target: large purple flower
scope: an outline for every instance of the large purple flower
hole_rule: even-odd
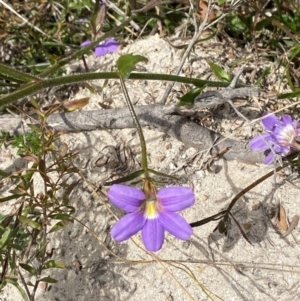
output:
[[[269,150],[269,152],[265,159],[265,164],[270,164],[274,161],[276,153],[282,156],[286,156],[290,152],[291,148],[300,150],[299,137],[300,139],[300,125],[298,121],[294,120],[288,115],[283,115],[280,120],[273,114],[262,119],[262,124],[266,131],[266,132],[253,138],[249,143],[252,150],[259,151],[264,151]]]
[[[113,39],[108,39],[103,43],[95,47],[94,52],[95,56],[99,56],[98,57],[106,55],[108,53],[112,53],[116,52],[119,48],[119,43]],[[88,40],[81,43],[81,46],[86,46],[90,44],[91,42],[92,41]]]
[[[120,242],[126,240],[141,230],[143,243],[148,251],[157,251],[161,249],[164,241],[164,230],[166,230],[178,238],[183,240],[187,240],[191,236],[193,231],[191,227],[185,220],[185,219],[176,213],[193,205],[195,201],[195,197],[193,191],[189,188],[180,186],[163,188],[156,194],[154,184],[146,181],[144,191],[130,186],[116,184],[112,186],[108,192],[108,198],[118,207],[128,212],[128,214],[121,218],[114,226],[111,231],[112,238]]]

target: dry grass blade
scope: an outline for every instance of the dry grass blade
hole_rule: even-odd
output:
[[[1,4],[6,8],[9,10],[23,21],[31,27],[45,36],[49,38],[49,36],[44,32],[40,29],[32,24],[24,17],[17,12],[9,5],[2,0],[0,0],[0,4]]]

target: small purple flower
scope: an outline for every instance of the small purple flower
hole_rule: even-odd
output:
[[[112,186],[108,192],[108,197],[114,205],[128,212],[128,214],[121,218],[114,226],[111,231],[112,238],[120,242],[126,240],[141,230],[143,243],[148,251],[154,252],[160,250],[164,241],[164,230],[166,230],[178,238],[183,240],[187,240],[191,236],[193,231],[191,227],[185,220],[185,219],[176,213],[193,205],[195,201],[195,197],[192,189],[185,187],[178,186],[163,188],[156,194],[154,185],[150,182],[145,182],[144,191],[130,186],[116,184]]]
[[[119,48],[119,43],[113,39],[108,39],[103,43],[95,47],[94,54],[99,57],[102,56],[106,55],[108,53],[112,53],[116,52]],[[85,46],[89,45],[92,42],[89,40],[87,40],[82,43],[81,44],[82,47]]]
[[[273,114],[262,119],[262,124],[266,131],[266,132],[253,138],[249,143],[252,150],[257,151],[264,151],[269,150],[269,152],[265,159],[265,164],[271,164],[275,159],[275,155],[278,154],[282,156],[286,156],[290,152],[291,148],[300,150],[299,137],[300,139],[300,125],[298,121],[294,120],[288,115],[283,115],[280,120]]]

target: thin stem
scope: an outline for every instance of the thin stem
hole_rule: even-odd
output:
[[[266,174],[245,188],[234,197],[226,210],[229,213],[239,199],[249,191],[270,177],[274,174],[274,170],[272,170],[272,171]],[[290,161],[289,163],[287,163],[282,166],[280,166],[275,169],[275,172],[277,172],[284,168],[290,165]]]
[[[25,289],[26,293],[30,299],[30,301],[32,301],[35,299],[31,299],[31,295],[29,290],[28,287],[28,286],[24,278],[24,277],[21,272],[19,268],[18,272],[21,279],[21,281]]]
[[[194,16],[193,24],[195,29],[194,35],[189,44],[182,58],[178,68],[177,67],[176,75],[178,75],[181,71],[184,64],[192,49],[202,33],[204,29],[204,28],[207,24],[208,17],[210,12],[211,12],[211,4],[209,0],[208,5],[208,7],[207,12],[204,18],[199,27],[198,28],[197,23],[195,15],[193,11],[195,10],[193,6],[193,2],[191,0],[190,3],[192,11],[192,15]],[[165,104],[172,88],[174,86],[174,82],[171,82],[166,89],[166,90],[161,101],[160,102],[164,104]]]
[[[79,82],[91,80],[108,79],[118,79],[120,75],[116,72],[94,72],[88,73],[78,74],[56,78],[46,79],[40,82],[31,83],[20,89],[4,97],[0,98],[0,107],[11,103],[15,101],[30,95],[43,89],[67,84],[71,84]],[[181,76],[177,76],[165,74],[158,74],[152,73],[148,74],[144,73],[131,73],[128,79],[154,80],[158,80],[173,81],[191,84],[193,84],[200,87],[205,85],[215,87],[227,87],[228,83],[212,81],[208,81],[194,78],[190,78]]]
[[[120,74],[119,76],[120,80],[122,89],[125,97],[126,102],[132,117],[135,125],[137,129],[140,141],[141,147],[141,154],[142,158],[141,160],[142,168],[145,172],[148,170],[147,153],[146,144],[142,129],[138,119],[131,101],[130,100],[123,77]]]

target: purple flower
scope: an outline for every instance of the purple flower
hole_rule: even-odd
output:
[[[97,46],[96,47],[94,51],[95,56],[99,56],[98,57],[106,55],[108,53],[113,53],[117,51],[119,47],[120,46],[118,42],[113,39],[108,39],[103,43]],[[82,43],[81,44],[82,47],[85,46],[89,45],[92,42],[89,40],[87,40]]]
[[[143,243],[148,251],[157,251],[161,249],[164,241],[164,229],[178,238],[183,240],[187,240],[191,236],[193,231],[191,227],[185,220],[185,219],[176,213],[193,205],[195,201],[195,197],[193,192],[190,188],[178,186],[163,188],[157,194],[154,186],[151,182],[145,181],[144,191],[130,186],[116,184],[112,186],[108,192],[108,197],[114,205],[128,212],[128,214],[121,218],[114,226],[111,231],[112,238],[120,242],[126,240],[141,230]]]
[[[291,116],[287,115],[283,115],[280,120],[273,114],[262,119],[262,124],[266,131],[266,132],[260,135],[253,138],[249,143],[252,150],[257,151],[264,151],[268,150],[270,151],[265,159],[265,164],[271,164],[275,159],[275,155],[278,154],[282,156],[286,156],[290,152],[291,148],[300,150],[299,137],[300,139],[300,125],[298,121],[292,120]]]

